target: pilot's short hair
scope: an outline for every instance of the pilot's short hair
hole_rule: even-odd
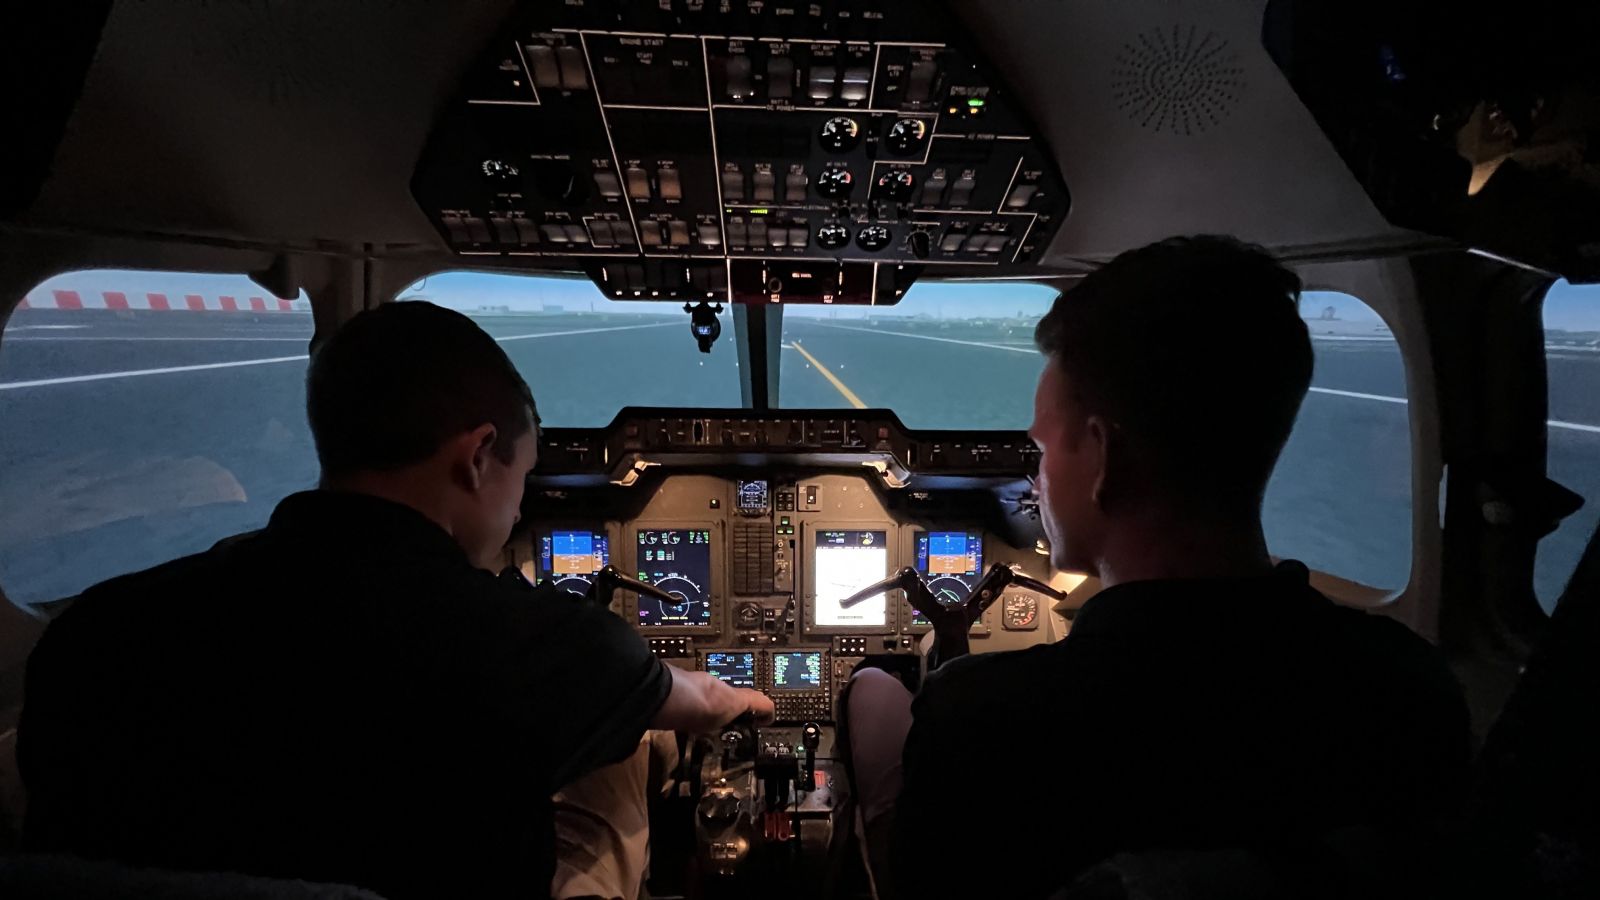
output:
[[[400,468],[427,459],[451,438],[490,422],[497,429],[494,453],[504,463],[514,459],[516,440],[537,426],[537,411],[529,388],[498,343],[467,316],[424,301],[389,303],[354,316],[314,351],[307,376],[307,413],[324,477]]]
[[[1121,254],[1062,294],[1035,330],[1038,347],[1064,372],[1082,410],[1105,418],[1127,438],[1128,459],[1150,486],[1173,498],[1208,504],[1253,504],[1258,510],[1273,468],[1291,430],[1312,377],[1313,354],[1307,327],[1298,312],[1302,281],[1260,247],[1230,237],[1210,235],[1172,238]]]

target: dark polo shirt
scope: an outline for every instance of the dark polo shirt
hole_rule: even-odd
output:
[[[473,567],[450,535],[408,507],[365,496],[316,491],[286,498],[265,529],[194,556],[92,587],[49,627],[29,662],[18,755],[30,797],[24,836],[29,847],[169,868],[228,871],[358,885],[391,897],[546,897],[554,867],[550,794],[575,776],[628,755],[670,691],[670,676],[634,632],[613,614],[579,605],[566,595],[514,585]]]
[[[1434,648],[1397,622],[1335,605],[1306,585],[1303,568],[1288,564],[1266,578],[1134,582],[1106,589],[1083,606],[1066,640],[1021,651],[960,658],[931,676],[914,702],[892,850],[900,897],[1045,897],[1090,865],[1116,853],[1149,849],[1282,848],[1346,827],[1406,827],[1454,811],[1464,788],[1470,752],[1468,714],[1457,683]]]

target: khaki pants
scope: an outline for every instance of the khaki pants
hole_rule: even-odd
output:
[[[631,757],[581,777],[553,796],[556,843],[556,871],[550,894],[556,900],[594,896],[608,900],[638,900],[649,866],[649,796],[661,786],[652,782],[652,771],[664,772],[676,767],[677,745],[673,732],[647,731]]]

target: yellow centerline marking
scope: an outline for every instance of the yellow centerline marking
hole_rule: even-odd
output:
[[[855,409],[866,409],[867,405],[819,360],[801,346],[796,340],[791,346],[816,368],[841,394]]]

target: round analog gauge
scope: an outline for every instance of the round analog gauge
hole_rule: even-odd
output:
[[[818,245],[825,249],[838,249],[849,243],[851,233],[848,227],[838,224],[827,224],[818,229],[816,237]]]
[[[854,119],[843,115],[828,119],[822,126],[819,135],[820,143],[825,150],[836,153],[847,152],[856,146],[860,139],[860,124]]]
[[[519,176],[519,171],[513,164],[497,159],[486,159],[481,164],[481,169],[485,177],[496,180],[507,180]]]
[[[1003,627],[1008,630],[1027,630],[1036,626],[1038,608],[1038,597],[1031,594],[1012,594],[1005,597],[1003,603]]]
[[[853,184],[853,176],[848,169],[840,168],[823,169],[816,181],[817,192],[827,198],[841,198],[846,197],[850,194]]]
[[[927,125],[923,119],[902,118],[894,122],[888,131],[885,140],[891,151],[901,155],[908,155],[919,149],[927,135]]]
[[[864,250],[875,252],[884,249],[892,242],[892,232],[888,227],[881,225],[869,225],[861,230],[857,236],[857,243]]]
[[[903,202],[910,200],[915,184],[915,177],[911,172],[904,170],[891,170],[878,177],[876,184],[879,191],[894,200]]]

